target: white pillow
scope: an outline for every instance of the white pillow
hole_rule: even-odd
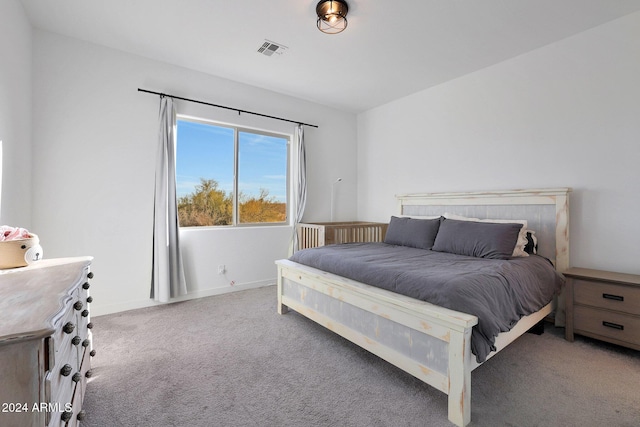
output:
[[[443,216],[446,218],[451,219],[465,221],[485,222],[492,223],[513,223],[522,224],[512,256],[515,257],[527,257],[529,255],[524,249],[528,241],[526,237],[528,224],[527,220],[513,220],[491,219],[483,219],[466,217],[454,214],[445,213]]]
[[[403,217],[415,219],[437,219],[441,217],[441,215],[394,215],[398,217]]]

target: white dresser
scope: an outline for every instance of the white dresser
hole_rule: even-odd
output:
[[[89,292],[93,275],[90,271],[91,257],[42,260],[27,267],[0,271],[0,426],[9,427],[77,426],[84,417],[82,403],[87,382],[87,378],[91,376],[90,361],[95,352],[92,348],[89,308],[91,300]]]

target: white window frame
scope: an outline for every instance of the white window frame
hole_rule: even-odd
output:
[[[293,136],[294,135],[275,131],[261,129],[229,123],[225,123],[199,117],[177,114],[176,121],[186,121],[233,129],[234,131],[234,153],[233,168],[234,172],[233,181],[233,191],[232,224],[224,225],[200,226],[191,226],[179,227],[190,230],[207,229],[254,227],[291,226],[291,171],[292,167],[291,148]],[[239,206],[238,177],[239,167],[238,163],[239,157],[239,132],[252,133],[267,136],[286,139],[287,143],[286,166],[286,199],[285,220],[280,222],[239,223]],[[176,146],[178,143],[179,134],[176,140]]]

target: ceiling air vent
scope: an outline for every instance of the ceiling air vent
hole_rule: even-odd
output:
[[[272,56],[274,53],[280,55],[288,48],[281,44],[270,41],[265,39],[265,42],[261,45],[257,51],[262,54],[268,56]]]

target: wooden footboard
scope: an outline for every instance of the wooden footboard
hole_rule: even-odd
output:
[[[357,282],[287,260],[276,261],[278,268],[278,312],[283,314],[290,308],[311,319],[387,361],[448,395],[448,417],[455,425],[464,426],[470,422],[470,383],[473,366],[470,348],[471,329],[478,322],[476,317],[437,306]]]

